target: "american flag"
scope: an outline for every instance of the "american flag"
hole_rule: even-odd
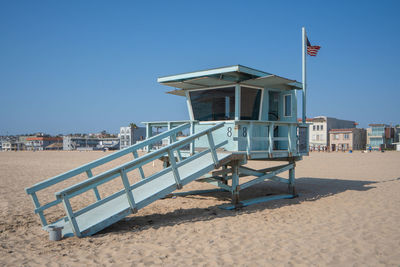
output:
[[[307,54],[311,56],[316,56],[318,52],[321,47],[319,46],[312,46],[307,37]]]

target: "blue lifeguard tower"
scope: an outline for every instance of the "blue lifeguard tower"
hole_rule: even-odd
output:
[[[63,236],[75,235],[79,237],[91,235],[133,213],[159,199],[171,194],[180,195],[193,194],[202,192],[173,192],[196,179],[216,186],[218,190],[232,192],[232,203],[226,204],[222,208],[230,209],[270,200],[295,197],[295,165],[304,155],[308,155],[307,135],[308,131],[307,124],[297,122],[297,97],[296,90],[302,89],[302,83],[265,72],[239,65],[224,67],[157,78],[159,83],[175,88],[169,93],[186,98],[190,121],[143,122],[146,126],[146,140],[70,171],[46,180],[25,190],[31,196],[37,213],[45,230],[49,227],[62,227]],[[267,180],[271,180],[288,184],[288,193],[240,201],[239,191]],[[44,204],[40,203],[37,195],[41,191],[83,173],[87,179],[56,192],[54,200]],[[90,190],[94,192],[94,202],[76,211],[71,205],[70,199]],[[98,187],[115,179],[121,179],[123,186],[120,190],[102,199]],[[93,174],[92,169],[131,153],[132,159],[121,165],[104,172]],[[66,216],[52,223],[47,222],[44,213],[47,209],[63,203]],[[244,166],[248,160],[282,161],[282,165],[256,170]],[[143,165],[159,159],[164,161],[164,169],[146,177],[142,169]],[[136,169],[141,179],[138,183],[130,181],[127,174]],[[167,131],[154,135],[154,128],[164,127]],[[240,177],[251,176],[252,180],[240,184]],[[289,171],[289,178],[285,179],[277,175],[285,171]],[[146,149],[147,153],[139,157],[138,150]]]

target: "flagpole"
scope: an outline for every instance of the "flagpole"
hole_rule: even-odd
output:
[[[306,34],[305,27],[302,27],[302,83],[303,87],[302,94],[302,121],[305,125],[306,121]]]

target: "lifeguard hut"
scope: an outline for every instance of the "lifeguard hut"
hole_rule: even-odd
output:
[[[182,195],[202,192],[173,192],[195,180],[206,182],[219,187],[215,190],[229,191],[232,195],[232,202],[223,208],[230,209],[270,200],[295,197],[295,163],[308,153],[307,125],[297,122],[297,97],[296,90],[302,89],[302,84],[294,80],[239,65],[232,66],[162,77],[157,80],[162,84],[173,87],[171,94],[186,97],[190,120],[184,121],[145,122],[147,133],[146,140],[89,163],[26,188],[26,192],[31,196],[35,208],[34,212],[38,214],[44,229],[62,228],[63,237],[74,235],[81,237],[91,235],[154,202],[171,194]],[[288,184],[288,194],[276,195],[253,199],[240,200],[239,191],[269,179]],[[248,160],[284,161],[283,165],[257,170],[244,167]],[[45,214],[49,208],[62,204],[65,211],[65,216],[48,224]],[[86,191],[94,191],[93,202],[85,206],[73,207],[69,199],[81,197]],[[142,167],[158,159],[164,160],[164,168],[146,177]],[[116,179],[122,180],[122,187],[111,194],[107,191],[107,196],[103,196],[100,186]],[[132,156],[127,162],[105,171],[96,168],[126,155]],[[54,185],[58,185],[58,191],[54,191],[55,199],[42,204],[38,196],[41,192],[49,192]],[[86,178],[73,185],[63,187],[60,183],[83,174]],[[127,175],[136,169],[139,181],[130,179]],[[166,131],[155,135],[153,128],[166,127]],[[239,177],[252,176],[252,180],[241,183]],[[281,178],[278,174],[289,171],[289,179]],[[147,154],[141,155],[137,151],[147,149]],[[186,136],[180,136],[186,131]]]
[[[302,89],[302,84],[293,80],[262,71],[240,65],[205,70],[162,77],[158,78],[158,83],[175,88],[168,93],[186,98],[187,105],[190,121],[145,122],[148,137],[153,136],[153,127],[165,127],[169,129],[189,122],[191,135],[218,124],[223,126],[213,132],[214,142],[224,144],[217,150],[221,153],[231,153],[231,162],[222,166],[224,170],[212,172],[207,178],[202,180],[232,192],[233,199],[230,208],[240,205],[246,205],[281,198],[290,198],[296,195],[294,187],[295,171],[295,162],[302,159],[303,155],[308,155],[307,134],[307,126],[297,121],[297,95],[296,90]],[[289,194],[249,200],[243,202],[239,202],[239,191],[267,179],[288,183],[289,187]],[[243,166],[249,160],[288,161],[288,163],[281,166],[260,170],[252,170]],[[192,150],[183,152],[182,156],[187,157],[208,148],[207,136],[194,140],[190,147]],[[240,185],[238,177],[257,176],[254,180]],[[289,171],[289,180],[275,176],[283,171]],[[165,166],[170,165],[169,157],[165,157]],[[228,186],[228,179],[232,179],[231,186]]]

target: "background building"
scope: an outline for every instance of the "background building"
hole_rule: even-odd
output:
[[[111,150],[118,149],[119,147],[119,138],[92,138],[86,137],[68,136],[64,136],[63,139],[63,150],[96,150],[107,149]]]
[[[322,116],[318,116],[318,117],[307,119],[307,123],[309,124],[309,141],[310,151],[317,149],[323,149],[328,148],[329,144],[330,144],[329,139],[329,131],[332,129],[346,129],[355,128],[357,124],[353,121],[347,120],[342,120],[330,117]]]
[[[383,149],[394,148],[393,144],[396,140],[395,132],[395,128],[390,126],[386,124],[369,124],[370,128],[367,128],[367,148],[371,147],[372,149],[376,150]]]
[[[348,129],[332,129],[329,131],[330,137],[330,143],[329,147],[331,151],[335,151],[342,150],[340,151],[353,150],[360,150],[365,149],[366,143],[366,129],[350,128]]]
[[[146,137],[146,131],[145,127],[138,127],[134,125],[129,126],[125,127],[120,127],[120,132],[119,136],[120,140],[120,149],[123,149],[130,146],[134,144],[138,141],[144,140]]]

